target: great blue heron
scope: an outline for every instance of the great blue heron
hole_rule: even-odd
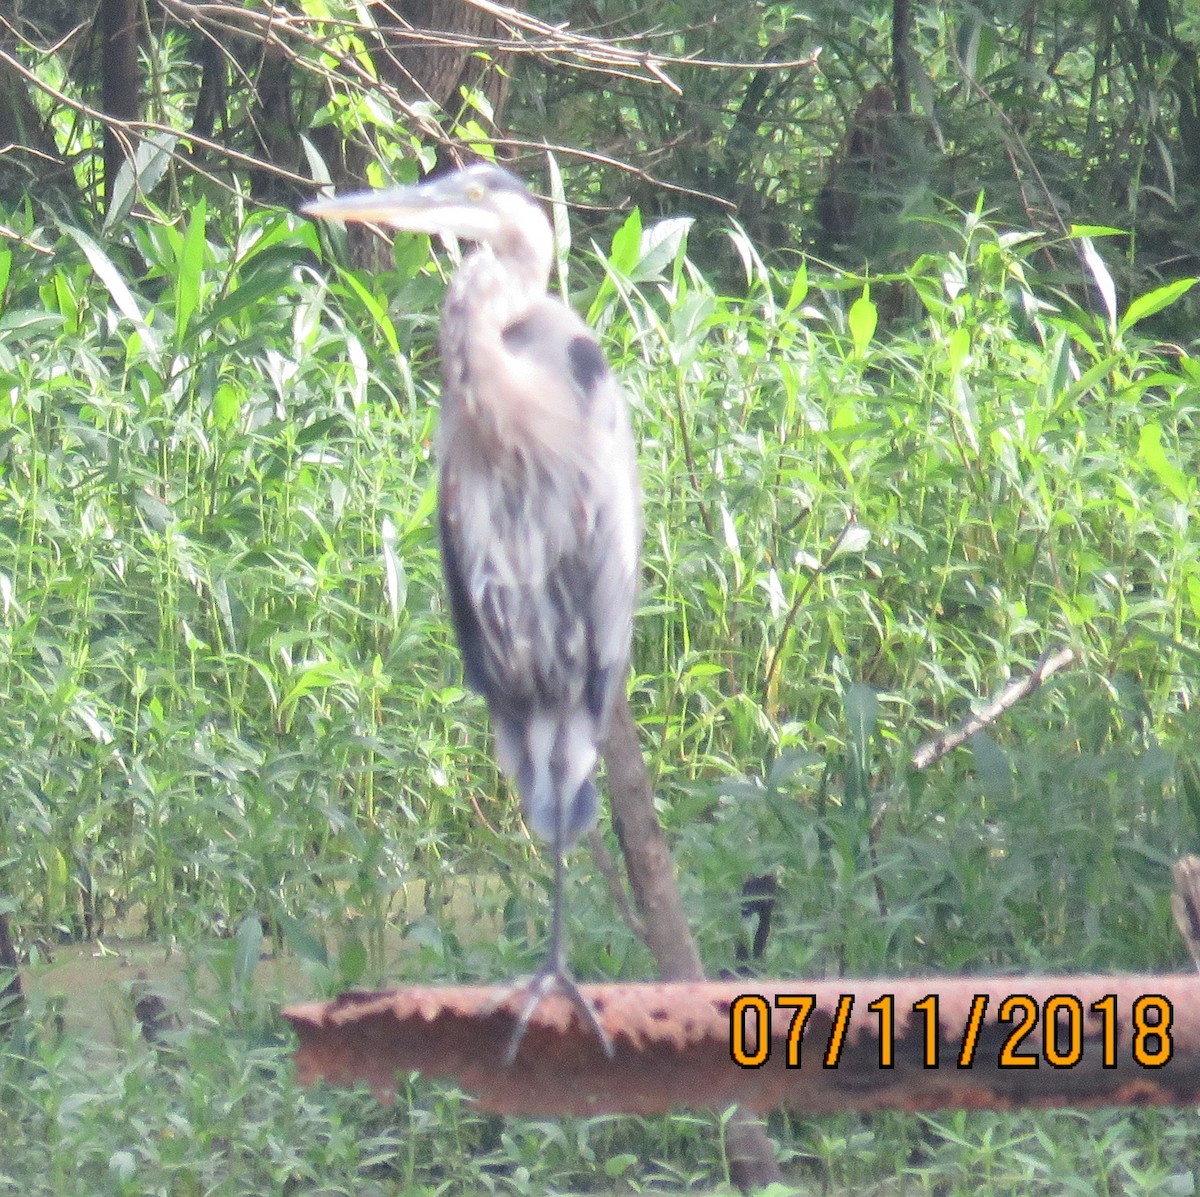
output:
[[[499,765],[517,789],[526,823],[551,846],[555,861],[549,955],[531,980],[506,1059],[512,1063],[536,1005],[555,987],[568,996],[612,1054],[611,1042],[568,971],[563,922],[564,854],[596,820],[595,762],[615,698],[626,680],[637,579],[640,508],[633,442],[624,398],[589,327],[567,305],[546,295],[553,258],[553,237],[547,218],[519,178],[494,165],[477,164],[416,186],[348,195],[307,205],[304,212],[321,218],[372,222],[408,231],[450,235],[477,243],[450,283],[443,309],[440,336],[443,386],[437,446],[440,465],[439,522],[443,569],[466,679],[488,702]]]

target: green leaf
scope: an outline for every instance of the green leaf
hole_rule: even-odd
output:
[[[948,340],[947,347],[947,358],[951,375],[959,372],[966,361],[970,348],[970,333],[967,328],[960,326],[953,330]]]
[[[878,326],[878,308],[870,298],[868,290],[864,292],[851,306],[848,315],[848,324],[857,357],[863,357]]]
[[[343,280],[356,295],[370,314],[375,324],[383,334],[390,350],[397,357],[402,356],[393,322],[387,312],[374,295],[359,280],[354,274],[347,272],[341,276]]]
[[[327,445],[330,441],[340,439],[336,434],[345,431],[346,420],[343,415],[337,414],[316,420],[298,431],[295,438],[298,447],[304,449],[317,445]]]
[[[1173,304],[1195,286],[1200,279],[1193,277],[1175,280],[1134,299],[1129,305],[1120,323],[1120,330],[1124,331]]]
[[[365,972],[367,964],[367,951],[360,937],[352,930],[346,930],[337,962],[339,980],[343,987],[352,988],[360,982]]]
[[[255,262],[253,267],[242,271],[233,289],[211,305],[200,317],[202,327],[216,327],[221,321],[231,319],[243,309],[268,296],[274,299],[289,287],[294,269],[294,251],[289,251],[286,256],[275,254]]]
[[[865,751],[878,719],[879,705],[878,696],[874,688],[863,683],[851,683],[846,691],[844,703],[847,720],[850,728],[852,740],[856,747]]]
[[[122,163],[114,180],[102,228],[105,234],[109,234],[123,222],[129,214],[138,195],[148,195],[157,185],[167,170],[178,138],[173,134],[157,131],[145,134],[137,142],[133,156]]]
[[[1188,601],[1195,619],[1200,623],[1200,577],[1193,573],[1187,576],[1185,584]]]
[[[158,342],[135,298],[114,264],[95,241],[83,231],[66,225],[65,231],[80,247],[93,270],[103,283],[117,308],[138,330],[147,349],[152,353],[158,353]]]
[[[137,1161],[131,1152],[127,1150],[117,1150],[112,1153],[108,1160],[108,1168],[118,1179],[123,1184],[127,1184],[133,1180],[137,1172]]]
[[[0,320],[0,332],[18,332],[27,337],[53,334],[57,330],[63,327],[65,322],[61,314],[57,312],[38,311],[19,309],[5,314]]]
[[[641,257],[642,235],[642,222],[640,210],[635,208],[613,236],[609,252],[608,263],[612,269],[625,276],[632,276]]]
[[[435,482],[430,482],[423,490],[417,504],[407,522],[404,531],[405,538],[409,537],[414,533],[423,528],[435,510],[437,498],[437,488]]]
[[[1138,455],[1154,474],[1162,485],[1180,502],[1187,502],[1194,488],[1194,483],[1167,455],[1163,447],[1163,430],[1161,424],[1152,421],[1142,426],[1138,447]]]
[[[1122,356],[1113,354],[1100,359],[1093,365],[1061,395],[1061,402],[1064,407],[1073,406],[1082,397],[1090,392],[1113,373],[1114,369],[1124,361]]]
[[[241,396],[239,391],[229,383],[222,383],[217,389],[213,397],[211,407],[214,424],[219,428],[226,429],[232,428],[237,420],[241,409]]]
[[[1195,826],[1195,837],[1192,844],[1200,843],[1200,757],[1193,753],[1181,753],[1176,761],[1175,770],[1175,778],[1177,787],[1184,797],[1185,803]]]
[[[978,78],[978,65],[981,29],[981,22],[978,16],[972,15],[963,21],[959,26],[955,40],[955,50],[958,62],[966,76],[970,79]]]
[[[302,669],[291,685],[282,696],[280,706],[282,710],[291,710],[303,697],[323,691],[344,681],[346,676],[345,671],[339,663],[331,661],[315,661]]]
[[[1046,405],[1052,406],[1055,400],[1068,384],[1073,370],[1074,360],[1071,340],[1065,332],[1060,332],[1050,344],[1046,356],[1047,368],[1043,373],[1042,399]]]
[[[976,772],[983,793],[991,800],[1001,800],[1011,798],[1013,793],[1013,777],[1011,764],[1007,753],[986,733],[981,731],[973,734],[970,739]]]
[[[638,1162],[639,1156],[627,1153],[610,1156],[604,1161],[604,1171],[607,1179],[616,1179],[622,1175]]]
[[[162,533],[176,521],[176,516],[169,506],[153,495],[140,488],[131,491],[131,498],[134,505],[154,531]]]
[[[879,707],[878,695],[874,688],[863,683],[855,682],[847,688],[844,699],[844,707],[853,747],[860,758],[865,760],[869,752],[870,742],[878,719]]]
[[[875,689],[863,683],[855,682],[848,687],[844,696],[844,708],[850,735],[845,791],[846,802],[865,812],[868,803],[872,736],[878,719],[879,703]]]
[[[249,989],[260,960],[263,940],[261,917],[258,912],[251,912],[240,923],[235,934],[234,977],[242,991]]]
[[[793,279],[785,307],[785,313],[790,313],[802,305],[809,292],[809,281],[806,265],[802,264],[797,270]]]
[[[631,275],[631,281],[636,283],[658,281],[664,278],[666,268],[685,250],[688,233],[693,223],[691,218],[680,217],[659,221],[644,233],[640,244],[638,261]]]
[[[207,211],[206,201],[202,195],[196,206],[184,236],[179,254],[175,279],[175,344],[177,348],[183,345],[191,317],[201,301],[202,271],[204,258]]]
[[[381,524],[380,547],[384,562],[385,585],[389,608],[392,616],[393,625],[397,625],[407,600],[407,576],[402,562],[396,551],[397,533],[393,522],[389,517],[384,517]]]
[[[329,956],[325,945],[299,921],[283,912],[278,912],[275,916],[290,948],[300,959],[326,967],[329,967]]]

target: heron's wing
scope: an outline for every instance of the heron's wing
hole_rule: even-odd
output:
[[[587,657],[585,699],[594,719],[606,719],[616,687],[623,683],[628,663],[633,609],[637,587],[640,505],[635,456],[626,400],[591,329],[567,306],[549,299],[535,306],[523,320],[505,331],[504,342],[543,395],[543,408],[571,413],[571,426],[561,430],[553,419],[546,422],[548,431],[568,440],[550,447],[559,465],[559,490],[572,495],[575,539],[562,552],[559,584],[553,591],[562,595],[565,615],[582,621]]]
[[[453,484],[443,473],[442,491],[439,497],[438,514],[439,535],[443,572],[449,599],[452,621],[463,660],[464,674],[468,685],[478,692],[486,694],[488,673],[483,636],[478,616],[470,598],[470,591],[461,566],[457,542],[458,538],[451,513],[454,503]]]
[[[444,568],[468,683],[482,692],[497,715],[520,723],[539,711],[587,710],[599,729],[627,666],[637,568],[638,498],[632,439],[623,397],[589,328],[564,306],[548,300],[507,330],[493,360],[474,362],[471,385],[487,385],[487,394],[473,396],[473,406],[501,413],[519,426],[519,433],[487,442],[465,414],[472,405],[453,402],[453,427],[443,429],[441,523]]]

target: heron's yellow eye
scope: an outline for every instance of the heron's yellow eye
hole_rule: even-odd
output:
[[[467,185],[465,194],[467,199],[474,203],[481,202],[485,197],[485,188],[481,185],[476,183]]]

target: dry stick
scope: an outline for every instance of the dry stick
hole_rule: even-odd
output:
[[[1175,923],[1198,970],[1200,970],[1200,857],[1189,855],[1180,859],[1172,868],[1175,887],[1171,897],[1171,905]]]
[[[655,958],[662,981],[704,981],[703,967],[687,919],[666,840],[654,806],[653,789],[640,747],[637,729],[625,695],[621,694],[613,711],[604,752],[614,829],[623,854],[634,901],[644,928],[644,940]],[[743,1192],[783,1180],[772,1145],[761,1124],[739,1108],[727,1122],[726,1139],[731,1175]]]
[[[0,913],[0,1032],[7,1032],[25,1009],[25,1001],[19,969],[20,963],[10,932],[7,912]]]
[[[604,880],[611,899],[617,907],[623,921],[648,950],[652,950],[649,943],[645,926],[630,904],[628,892],[620,877],[616,862],[597,828],[592,828],[587,835],[589,849],[594,863]]]
[[[912,757],[913,768],[925,769],[964,743],[973,735],[995,720],[1019,701],[1040,687],[1048,678],[1075,658],[1074,649],[1062,648],[1044,653],[1030,674],[1009,684],[989,703],[980,711],[971,715],[960,727],[945,732],[935,739],[919,747]]]
[[[644,924],[645,941],[656,961],[662,981],[704,980],[701,962],[688,924],[665,837],[654,806],[652,785],[641,752],[637,731],[626,697],[620,696],[614,708],[604,750],[614,829],[623,855],[636,909]]]

